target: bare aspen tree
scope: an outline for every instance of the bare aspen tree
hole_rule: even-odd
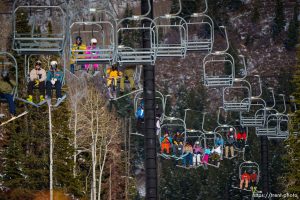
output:
[[[77,128],[76,137],[77,144],[76,148],[83,151],[87,151],[91,153],[92,160],[91,165],[91,199],[96,200],[96,199],[100,200],[101,198],[102,181],[103,173],[106,163],[107,158],[109,154],[114,155],[113,144],[118,141],[120,126],[120,122],[116,117],[114,113],[108,111],[105,106],[107,101],[100,91],[90,84],[87,90],[87,95],[79,102],[78,107],[78,111],[77,116],[79,117],[77,120],[77,127],[80,127],[80,129]]]
[[[86,96],[87,86],[86,79],[80,79],[68,71],[66,75],[67,81],[69,86],[68,89],[69,102],[70,104],[71,112],[70,127],[73,132],[74,136],[73,141],[74,148],[75,150],[73,156],[74,165],[73,168],[73,175],[75,178],[76,174],[76,165],[77,153],[76,151],[78,147],[77,144],[77,132],[79,132],[81,127],[78,126],[79,112],[79,104],[82,99]]]

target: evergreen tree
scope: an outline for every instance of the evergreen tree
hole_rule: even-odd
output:
[[[284,29],[286,23],[285,19],[283,3],[282,0],[276,0],[275,15],[275,17],[273,21],[272,31],[273,37],[274,38],[280,34]]]
[[[214,21],[215,24],[218,25],[225,25],[227,24],[229,19],[228,12],[225,8],[224,10],[224,1],[222,0],[209,0],[208,3],[208,15],[211,16]]]
[[[243,4],[241,0],[226,0],[225,2],[227,9],[229,9],[231,11],[235,11],[239,9]]]
[[[28,11],[25,9],[19,9],[19,10],[16,15],[16,29],[17,33],[29,33],[31,30],[31,28],[28,23],[29,22],[28,19],[29,15],[28,17]]]
[[[141,48],[142,46],[142,42],[141,38],[142,32],[141,30],[122,30],[124,31],[120,31],[118,36],[119,43],[124,44],[122,45],[128,46],[132,48]],[[130,17],[134,16],[133,15],[133,12],[132,7],[131,9],[127,3],[123,18]],[[139,23],[132,20],[125,20],[122,22],[122,26],[125,27],[128,25],[130,27],[137,26],[137,23]]]
[[[235,75],[239,77],[241,74],[241,69],[243,69],[243,67],[240,61],[241,58],[238,55],[237,50],[233,44],[234,43],[230,43],[230,47],[228,51],[226,52],[228,53],[232,56],[235,62],[235,66],[234,70]],[[225,74],[229,75],[230,74],[232,73],[231,64],[228,62],[226,62],[224,66],[225,68]],[[229,59],[230,61],[230,58],[226,58]]]
[[[251,20],[253,23],[257,23],[259,21],[260,17],[259,9],[260,7],[260,1],[256,0],[255,0],[253,5],[252,14]]]
[[[289,50],[295,49],[294,48],[298,42],[299,33],[299,29],[298,14],[299,14],[298,9],[298,5],[296,4],[294,8],[294,12],[293,17],[290,22],[289,24],[288,31],[288,37],[285,43],[286,48]]]
[[[290,135],[288,139],[285,143],[286,143],[286,148],[287,154],[285,158],[285,168],[286,172],[283,178],[284,179],[283,184],[285,187],[285,191],[290,193],[290,194],[294,193],[299,194],[300,190],[300,171],[298,170],[300,165],[300,154],[299,137],[298,135],[300,127],[300,111],[298,108],[290,117],[290,125],[289,129]],[[295,90],[293,94],[295,98],[296,105],[300,105],[300,60],[299,62],[300,56],[300,50],[298,47],[297,52],[297,61],[296,70],[292,82],[295,86]]]
[[[59,109],[52,111],[53,134],[55,134],[54,139],[54,157],[53,155],[54,163],[54,181],[56,189],[62,189],[78,197],[83,196],[83,182],[78,181],[80,177],[73,177],[73,166],[74,164],[72,156],[75,150],[72,143],[71,144],[72,133],[69,127],[69,123],[68,119],[70,118],[70,112],[68,109],[67,105],[64,103],[60,105]]]

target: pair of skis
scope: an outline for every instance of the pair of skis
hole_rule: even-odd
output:
[[[34,103],[20,98],[16,98],[21,101],[29,104],[34,106],[38,108],[39,107],[46,103],[48,101],[46,100],[45,100],[37,104]],[[29,112],[27,111],[24,112],[18,115],[13,117],[10,119],[6,121],[1,123],[0,126],[0,127],[8,123],[25,115]],[[54,104],[52,105],[51,103],[52,107],[56,107],[55,108],[59,106],[66,98],[66,93],[61,99]],[[4,114],[0,114],[0,118],[4,118],[5,116]]]
[[[44,100],[38,103],[33,103],[35,102],[28,101],[24,99],[20,98],[17,97],[16,99],[28,104],[29,104],[33,106],[38,108],[45,104],[46,102],[47,104],[47,99]],[[66,93],[65,96],[64,94],[60,100],[59,100],[54,104],[52,104],[52,107],[56,107],[55,108],[59,106],[66,98]]]

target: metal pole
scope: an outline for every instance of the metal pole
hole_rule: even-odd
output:
[[[145,106],[145,112],[144,125],[143,132],[145,136],[145,169],[146,179],[145,177],[146,183],[146,200],[154,200],[158,199],[157,184],[157,166],[156,143],[156,138],[155,129],[156,131],[155,122],[155,76],[154,65],[144,65],[143,68],[144,82],[143,95]],[[150,48],[150,32],[143,32],[143,48]],[[148,0],[141,0],[141,13],[142,15],[147,13],[149,9],[148,8]],[[153,18],[153,12],[152,8],[147,17]],[[144,21],[145,27],[150,25],[148,21]],[[150,0],[151,9],[153,6],[153,0]]]
[[[268,140],[267,136],[261,136],[261,172],[262,188],[262,192],[265,194],[269,192],[269,172],[268,167],[269,169],[268,162]]]

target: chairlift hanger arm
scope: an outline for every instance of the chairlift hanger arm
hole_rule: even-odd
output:
[[[247,71],[247,67],[245,57],[244,55],[239,55],[240,58],[241,56],[242,60],[244,69],[244,76],[240,78],[242,79],[245,79],[246,78],[248,74]]]
[[[208,10],[208,5],[207,0],[204,0],[205,4],[205,8],[204,11],[198,13],[194,13],[189,16],[191,17],[197,17],[205,14]]]
[[[279,96],[282,96],[284,109],[281,113],[282,114],[286,113],[287,109],[286,106],[285,95],[283,94],[279,94]]]
[[[259,95],[251,97],[251,99],[260,99],[260,98],[262,94],[262,83],[260,75],[255,75],[253,76],[258,78],[260,93],[259,91]]]
[[[276,106],[276,102],[275,98],[274,89],[272,88],[268,88],[268,89],[271,93],[272,95],[273,105],[270,107],[268,108],[272,109]]]
[[[208,133],[210,132],[204,129],[205,118],[207,113],[205,112],[204,111],[202,120],[202,124],[201,128],[202,126],[202,130],[204,133]]]
[[[290,104],[293,104],[294,110],[295,113],[297,110],[297,105],[295,101],[295,97],[293,96],[288,97],[290,98]]]
[[[172,13],[165,15],[168,16],[177,16],[181,13],[182,9],[182,4],[181,0],[178,0],[179,4],[179,8],[178,12],[174,13],[176,14],[170,14]]]
[[[227,30],[225,26],[221,26],[219,27],[224,29],[224,30],[226,42],[226,46],[227,45],[225,50],[222,50],[218,52],[223,52],[224,53],[228,51],[230,46],[229,43],[228,35]]]
[[[228,124],[222,124],[220,123],[220,119],[221,109],[225,110],[224,109],[223,107],[219,107],[217,115],[217,124],[220,126],[228,126]]]

